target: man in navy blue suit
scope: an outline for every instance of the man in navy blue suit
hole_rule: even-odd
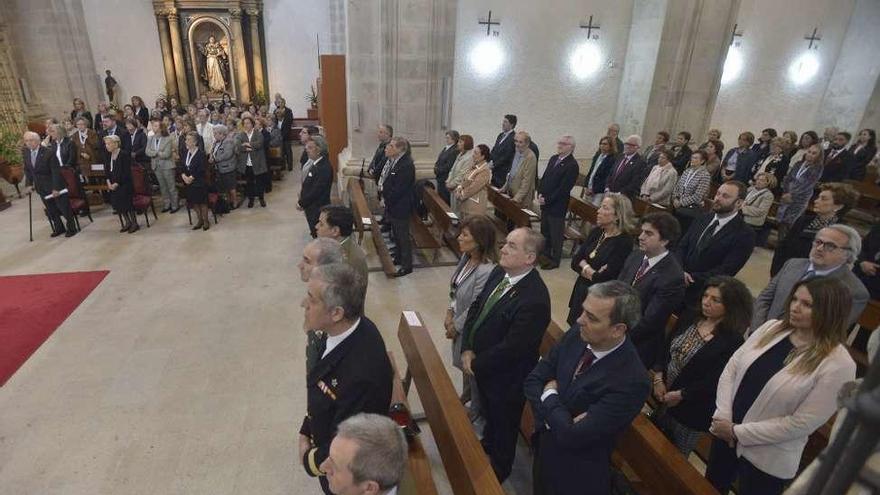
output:
[[[569,330],[547,358],[540,361],[526,379],[524,386],[525,394],[534,412],[536,428],[533,438],[534,454],[534,494],[539,495],[605,495],[611,492],[610,459],[617,435],[629,425],[639,412],[650,391],[650,382],[635,347],[627,336],[627,330],[635,326],[641,315],[639,297],[636,290],[624,282],[614,280],[591,286],[576,326]]]
[[[550,157],[546,170],[540,180],[537,190],[537,196],[541,211],[541,233],[547,241],[544,250],[541,254],[541,268],[546,269],[553,269],[558,268],[562,257],[562,249],[564,238],[564,224],[569,202],[570,192],[574,185],[578,175],[579,167],[573,155],[575,144],[574,138],[568,135],[560,137],[557,146],[557,154]]]

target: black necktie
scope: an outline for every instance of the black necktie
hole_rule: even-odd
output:
[[[713,237],[716,229],[719,225],[719,222],[716,218],[703,233],[697,244],[697,251],[700,252],[705,249]]]

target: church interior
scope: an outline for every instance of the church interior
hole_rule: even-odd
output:
[[[877,451],[880,372],[872,337],[880,326],[880,162],[874,129],[880,128],[880,3],[876,0],[555,0],[541,4],[513,0],[4,0],[0,19],[0,494],[549,494],[876,493],[880,486]],[[309,354],[316,329],[329,346],[336,333],[309,325],[316,287],[324,281],[321,304],[328,304],[330,268],[342,264],[360,286],[362,311],[344,327],[375,323],[393,368],[390,415],[407,434],[406,462],[392,488],[357,478],[343,489],[318,459],[320,478],[310,475],[308,455],[332,458],[335,448],[300,429],[323,414],[311,392],[340,401],[320,380],[316,386]],[[809,289],[812,312],[839,312],[834,331],[814,325],[806,344],[796,341],[767,377],[825,390],[775,398],[759,386],[748,404],[733,386],[733,418],[722,417],[722,385],[747,349],[763,347],[778,323],[796,336],[797,299]],[[642,315],[658,315],[651,363],[630,332],[607,353],[586,337],[600,289],[634,291],[665,258],[678,267],[676,300],[661,288],[642,295]],[[573,404],[575,382],[631,346],[645,392],[623,424],[589,427],[612,409],[604,396],[583,410]],[[737,344],[717,363],[700,427],[661,420],[697,394],[670,396],[674,383],[721,334],[700,335],[701,323],[739,321]],[[530,395],[527,384],[573,341],[592,356]],[[480,285],[464,306],[456,294],[477,254],[507,286]],[[511,267],[518,255],[544,292],[542,316],[514,311],[539,292],[515,293],[522,280]],[[708,293],[721,293],[723,311],[734,311],[729,285],[746,288],[747,314],[712,318]],[[337,231],[345,262],[323,262],[314,254],[327,231]],[[825,383],[822,364],[801,375],[791,367],[816,352],[842,369]],[[626,251],[604,266],[590,266],[606,240],[627,235]],[[550,403],[582,445],[560,448]],[[513,399],[490,389],[525,361]],[[488,441],[502,425],[516,433],[515,453]],[[541,323],[526,349],[513,350],[514,330]],[[726,485],[714,476],[725,448],[735,469]],[[509,317],[496,345],[483,344],[494,321]],[[838,307],[818,300],[815,291],[843,292]],[[369,275],[360,278],[348,250],[360,252]],[[511,360],[490,373],[487,357],[495,351]],[[721,245],[724,230],[736,223],[738,244]],[[338,205],[346,224],[334,226],[327,205]],[[622,183],[638,165],[643,172],[635,183]],[[696,334],[696,350],[675,347]],[[489,224],[489,246],[476,234]],[[747,383],[763,356],[740,377]],[[690,205],[682,193],[698,188]],[[609,319],[614,329],[634,326]]]

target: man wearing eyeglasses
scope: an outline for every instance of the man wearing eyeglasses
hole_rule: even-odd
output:
[[[868,291],[859,279],[852,273],[852,266],[861,250],[861,238],[856,230],[843,224],[834,224],[819,231],[814,239],[809,258],[796,258],[788,260],[755,300],[755,309],[751,329],[755,329],[768,320],[781,318],[786,309],[786,302],[793,287],[799,281],[820,276],[834,277],[841,281],[850,291],[853,303],[849,316],[849,325],[856,322],[864,309],[869,298]]]

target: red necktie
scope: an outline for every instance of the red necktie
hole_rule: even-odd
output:
[[[591,351],[589,347],[586,347],[583,354],[573,375],[573,379],[575,379],[582,374],[587,371],[595,359],[595,354]]]
[[[626,166],[631,157],[627,156],[624,156],[624,157],[614,174],[611,180],[611,183],[614,183],[619,175]]]
[[[644,275],[647,270],[649,265],[647,256],[645,256],[633,280],[632,284],[635,285]]]

